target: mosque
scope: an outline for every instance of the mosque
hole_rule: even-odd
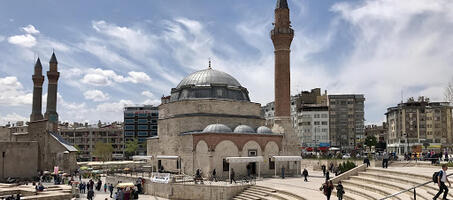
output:
[[[289,8],[286,0],[278,0],[275,10],[275,18],[274,27],[270,33],[275,51],[275,118],[273,124],[268,127],[264,126],[266,121],[261,115],[261,104],[250,101],[249,92],[239,81],[230,75],[212,68],[210,63],[206,69],[194,72],[183,79],[176,87],[171,89],[171,96],[162,99],[162,103],[159,107],[158,135],[147,140],[148,156],[155,158],[159,169],[163,168],[168,171],[180,171],[185,174],[193,175],[197,169],[201,169],[204,176],[209,176],[215,168],[217,176],[226,178],[232,167],[237,175],[254,174],[261,173],[261,176],[275,175],[276,171],[285,168],[285,174],[292,174],[299,173],[298,162],[300,155],[295,132],[291,125],[290,116],[290,46],[295,33],[290,24]],[[242,157],[244,162],[238,162]]]

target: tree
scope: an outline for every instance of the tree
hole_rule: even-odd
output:
[[[377,141],[376,137],[372,136],[367,136],[365,140],[365,144],[368,146],[369,146],[371,152],[371,147],[374,146],[376,146],[377,142]]]
[[[136,152],[139,146],[139,142],[138,142],[137,138],[132,139],[134,140],[127,141],[125,145],[125,149],[124,150],[127,156],[134,155],[136,155]]]
[[[444,95],[445,97],[445,101],[452,103],[453,103],[453,78],[448,84],[446,88],[445,89]]]
[[[107,161],[111,160],[113,151],[114,150],[112,145],[109,143],[97,142],[95,146],[95,149],[93,153],[97,158],[104,162]]]

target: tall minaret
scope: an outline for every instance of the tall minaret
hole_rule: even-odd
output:
[[[58,63],[54,53],[53,53],[49,62],[49,71],[47,71],[48,82],[47,105],[46,109],[45,118],[48,119],[49,126],[49,130],[56,131],[57,131],[58,127],[58,115],[56,111],[57,101],[57,89],[59,74],[57,67]]]
[[[32,112],[30,116],[30,122],[39,120],[43,119],[42,110],[42,86],[44,81],[44,77],[42,74],[42,66],[39,57],[38,58],[34,67],[34,74],[32,75],[33,85],[34,83],[33,90],[33,97],[32,108]]]
[[[275,117],[290,117],[290,47],[292,40],[294,36],[294,31],[292,28],[291,30],[289,11],[287,0],[277,0],[277,3],[275,11],[275,18],[274,27],[271,31],[271,38],[273,42],[274,47],[275,61],[274,87],[275,91]]]

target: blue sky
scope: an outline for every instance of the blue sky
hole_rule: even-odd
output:
[[[168,95],[171,88],[176,86],[182,78],[190,73],[207,67],[208,59],[212,58],[213,68],[226,72],[237,78],[242,85],[248,88],[252,101],[264,104],[273,100],[273,48],[269,35],[273,20],[274,0],[247,0],[214,1],[208,0],[149,1],[19,1],[3,1],[0,7],[0,102],[0,124],[18,120],[27,120],[31,111],[32,84],[31,77],[35,59],[39,55],[46,71],[51,53],[55,49],[60,71],[58,112],[62,121],[113,121],[122,119],[122,105],[127,104],[159,104],[161,95]],[[352,93],[365,94],[366,123],[378,123],[384,120],[386,108],[399,102],[403,92],[403,98],[424,95],[436,101],[442,101],[444,89],[453,76],[453,2],[446,0],[397,0],[363,0],[341,1],[289,0],[292,25],[296,34],[292,45],[291,76],[292,95],[315,87],[327,89],[329,94]]]

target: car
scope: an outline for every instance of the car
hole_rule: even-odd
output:
[[[351,158],[350,154],[346,154],[342,156],[342,159],[347,159]]]

